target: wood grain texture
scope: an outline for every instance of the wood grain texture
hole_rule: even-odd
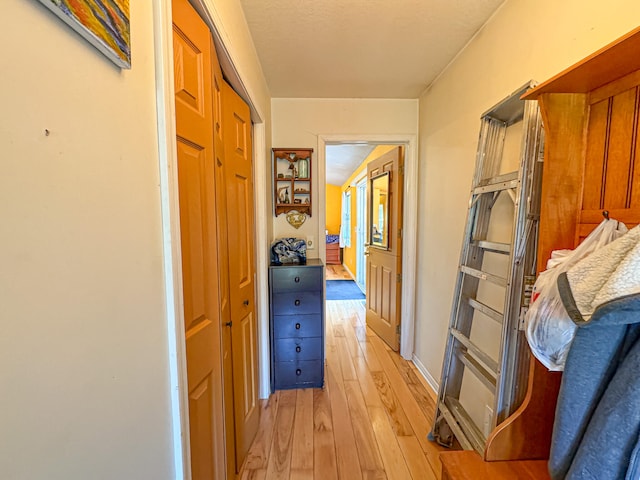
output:
[[[574,248],[576,227],[578,220],[582,194],[582,182],[584,174],[583,148],[587,117],[586,94],[563,94],[559,95],[543,94],[539,100],[546,134],[541,207],[538,248],[538,271],[546,270],[546,263],[553,249]]]
[[[318,479],[337,480],[337,464],[330,401],[326,387],[325,390],[315,389],[313,393],[314,407],[313,415],[314,421],[314,478]]]
[[[433,466],[429,463],[424,455],[421,455],[422,451],[419,443],[414,436],[402,436],[397,438],[401,450],[412,477],[413,479],[436,480],[439,478],[439,473],[442,469],[437,466]]]
[[[305,471],[309,470],[313,473],[313,441],[314,437],[313,394],[313,389],[302,389],[297,390],[293,439],[293,448],[291,462],[291,469]]]
[[[526,397],[521,406],[509,417],[494,429],[487,441],[484,457],[486,461],[500,461],[512,459],[548,459],[556,403],[561,380],[561,372],[550,372],[536,359],[532,356],[530,362],[530,370]]]
[[[266,477],[270,480],[283,479],[289,479],[291,463],[293,429],[296,406],[296,394],[295,390],[279,392],[280,398],[280,404],[278,408],[273,437],[271,451],[268,464]]]
[[[394,480],[412,479],[409,471],[398,443],[398,440],[394,433],[384,409],[377,407],[370,407],[369,411],[372,421],[374,431],[378,442],[381,447],[381,454],[388,477]]]
[[[329,280],[353,280],[353,279],[349,272],[345,269],[343,265],[326,265],[326,279]]]
[[[337,463],[339,478],[343,479],[362,479],[362,473],[358,458],[358,453],[356,445],[355,436],[351,422],[347,400],[344,390],[344,385],[338,383],[336,376],[335,377],[330,369],[327,373],[327,382],[329,385],[329,395],[331,402],[336,450]]]
[[[459,451],[441,453],[442,469],[442,480],[537,480],[550,480],[546,461],[521,461],[499,462],[484,462],[475,451]]]
[[[396,396],[391,388],[384,372],[373,372],[372,375],[377,389],[379,397],[389,417],[393,430],[397,436],[405,436],[413,434],[413,430],[409,421]]]
[[[363,470],[372,471],[384,471],[382,462],[375,439],[367,409],[358,381],[345,381],[345,388],[349,409],[361,466]]]
[[[266,469],[268,465],[269,456],[277,412],[280,398],[278,394],[274,394],[262,403],[262,409],[260,427],[250,450],[247,455],[245,463],[245,469],[254,470]]]
[[[332,301],[327,304],[327,343],[334,347],[327,349],[324,389],[277,391],[262,408],[260,429],[240,476],[240,480],[259,479],[334,480],[394,480],[398,479],[429,480],[438,479],[441,468],[438,454],[443,448],[426,441],[428,427],[432,422],[435,392],[427,393],[424,382],[417,377],[417,369],[388,348],[377,336],[366,329],[363,301]],[[404,413],[405,403],[411,414]],[[334,336],[336,330],[343,335]],[[411,416],[418,417],[417,423]]]

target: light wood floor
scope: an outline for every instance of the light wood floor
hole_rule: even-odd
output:
[[[440,465],[437,457],[441,448],[427,440],[435,408],[433,392],[428,387],[414,365],[393,352],[365,325],[364,300],[327,301],[327,339],[325,388],[278,391],[263,403],[260,429],[248,455],[241,479],[290,480],[404,480],[432,480],[440,478]]]
[[[326,265],[325,270],[326,276],[326,280],[352,280],[353,278],[343,265]]]

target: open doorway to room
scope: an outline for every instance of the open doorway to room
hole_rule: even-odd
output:
[[[341,317],[366,318],[366,325],[395,351],[399,349],[402,290],[401,286],[402,258],[403,182],[405,148],[401,146],[369,143],[327,145],[325,150],[326,180],[325,196],[326,202],[326,287],[327,311],[339,308]]]

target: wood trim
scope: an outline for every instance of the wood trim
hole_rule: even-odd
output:
[[[488,439],[484,454],[484,461],[501,461],[515,459],[548,459],[555,414],[555,409],[562,376],[560,372],[549,372],[538,360],[531,356],[527,394],[521,406],[506,420],[496,427]]]
[[[611,43],[531,90],[522,96],[523,99],[531,100],[539,98],[543,93],[587,93],[640,69],[640,31],[640,26],[627,34]]]
[[[589,93],[589,104],[592,105],[620,93],[640,85],[640,69],[628,75],[603,86]]]
[[[440,459],[442,463],[442,480],[511,480],[515,479],[524,480],[550,480],[546,461],[529,461],[531,460],[485,463],[475,451],[455,451],[440,453]]]
[[[587,98],[586,94],[572,94],[552,95],[544,93],[539,99],[546,134],[545,155],[543,173],[542,200],[540,218],[540,228],[537,271],[546,270],[546,264],[552,250],[574,247],[576,227],[582,199],[582,180],[584,173],[584,148],[588,108],[586,102]]]
[[[640,209],[609,209],[609,217],[624,223],[630,228],[635,225],[640,224]],[[579,225],[590,224],[598,225],[603,219],[602,210],[599,209],[595,210],[582,210],[580,214]]]

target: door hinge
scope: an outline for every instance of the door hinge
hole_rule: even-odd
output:
[[[400,326],[399,323],[396,327],[396,334],[400,334]]]
[[[402,227],[401,229],[400,227],[398,230],[398,238],[402,239],[403,231]]]
[[[401,282],[402,280],[402,274],[397,274],[397,282]]]
[[[404,175],[404,165],[400,165],[402,166],[399,166],[398,170],[400,175]]]

